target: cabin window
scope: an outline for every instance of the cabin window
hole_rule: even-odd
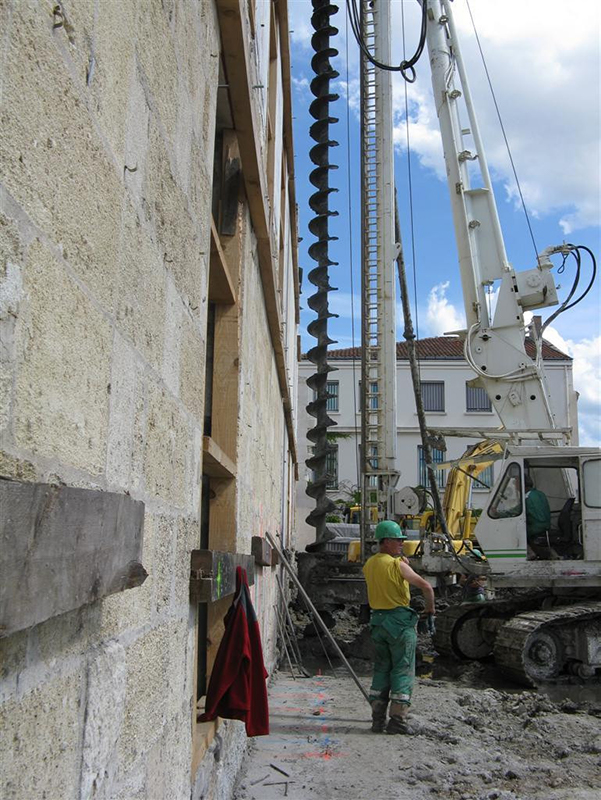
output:
[[[508,467],[498,489],[488,510],[488,514],[492,519],[518,517],[522,512],[521,468],[518,464],[512,462]]]
[[[601,459],[593,459],[585,462],[583,466],[583,489],[584,503],[589,507],[597,508],[601,507]]]

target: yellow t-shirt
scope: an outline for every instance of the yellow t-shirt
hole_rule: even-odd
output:
[[[402,576],[396,559],[385,553],[377,553],[368,559],[363,568],[363,572],[367,583],[368,599],[369,604],[372,609],[391,609],[401,606],[408,607],[410,602],[410,591],[409,584]]]

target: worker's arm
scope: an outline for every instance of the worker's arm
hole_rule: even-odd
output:
[[[424,611],[427,613],[435,613],[435,608],[434,591],[429,583],[415,572],[407,563],[400,559],[397,562],[402,576],[408,583],[420,589],[424,595],[426,603]]]

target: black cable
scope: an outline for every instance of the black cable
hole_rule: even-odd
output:
[[[541,329],[541,337],[543,331],[562,313],[574,307],[582,301],[590,291],[596,279],[597,269],[596,260],[592,251],[587,247],[583,245],[576,246],[570,243],[565,246],[570,249],[569,255],[573,255],[577,265],[575,278],[571,289],[567,297],[561,305],[544,323]],[[581,250],[587,252],[591,258],[592,266],[592,274],[589,282],[585,290],[573,302],[569,302],[575,293],[579,284],[580,280],[582,261]],[[564,271],[567,255],[565,255],[559,270]]]
[[[347,0],[346,4],[352,31],[360,50],[367,60],[376,67],[385,71],[400,72],[405,81],[412,83],[416,81],[416,75],[415,66],[422,54],[426,43],[426,30],[427,24],[426,7],[426,3],[422,1],[422,17],[419,43],[413,56],[408,60],[404,60],[398,65],[384,64],[373,57],[364,41],[362,34],[362,12],[358,12],[356,0]]]

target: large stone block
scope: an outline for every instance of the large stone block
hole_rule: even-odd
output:
[[[97,14],[94,32],[94,53],[88,64],[87,77],[87,85],[103,131],[119,164],[124,164],[124,147],[130,82],[134,65],[134,51],[136,20],[136,3],[100,2],[97,6]]]
[[[20,631],[11,636],[0,639],[0,703],[16,694],[19,674],[25,669],[27,658],[29,631]]]
[[[82,716],[80,706],[82,677],[77,673],[49,681],[17,700],[11,699],[0,706],[0,751],[3,755],[3,767],[2,774],[3,796],[7,800],[23,800],[27,798],[79,800],[79,774],[81,758],[80,740]]]
[[[213,162],[213,147],[205,147],[199,140],[198,136],[194,136],[191,141],[190,164],[190,171],[188,193],[191,211],[200,226],[199,233],[201,247],[203,252],[210,252],[210,216],[212,212],[211,206],[212,194],[212,182],[211,173]]]
[[[191,433],[189,424],[175,399],[167,393],[163,387],[156,384],[150,384],[148,388],[146,432],[146,445],[144,455],[144,472],[147,492],[161,498],[170,505],[182,508],[187,502],[186,492],[189,457],[188,450],[191,443]]]
[[[151,623],[153,611],[153,603],[156,566],[155,546],[157,522],[154,515],[146,508],[144,523],[143,558],[145,567],[149,574],[143,585],[125,592],[109,596],[98,603],[98,620],[97,624],[98,636],[104,639],[119,636],[126,631],[138,630]]]
[[[143,392],[142,367],[131,345],[121,336],[116,334],[114,338],[110,387],[110,409],[106,474],[109,485],[130,491],[139,488],[142,476],[133,470],[135,443],[136,404],[139,394]]]
[[[83,738],[83,751],[82,755],[80,800],[88,800],[111,797],[117,774],[117,745],[123,722],[123,713],[126,690],[126,662],[125,651],[122,645],[116,642],[108,642],[95,654],[88,667],[85,724]]]
[[[149,632],[127,647],[126,658],[127,679],[123,721],[119,743],[119,758],[121,770],[127,771],[139,757],[143,756],[161,736],[168,712],[166,687],[169,683],[169,644],[174,625],[164,625]]]
[[[171,607],[173,594],[173,579],[175,551],[175,544],[178,533],[178,522],[177,518],[161,517],[155,517],[154,555],[154,567],[152,576],[153,584],[153,610],[158,616]]]
[[[138,23],[136,55],[143,71],[149,94],[149,105],[158,114],[171,144],[174,140],[177,117],[177,105],[173,100],[177,96],[178,78],[178,68],[171,30],[170,19],[172,15],[164,8],[162,3],[152,2],[145,7],[144,12],[138,14]]]
[[[205,301],[208,275],[206,252],[202,250],[198,236],[197,229],[190,216],[187,198],[178,185],[172,171],[168,153],[156,122],[151,120],[148,155],[146,163],[145,180],[143,192],[146,214],[154,229],[159,247],[166,267],[173,277],[176,287],[192,313],[198,317],[202,305]]]
[[[180,356],[184,309],[182,299],[179,294],[171,276],[167,279],[166,296],[166,302],[167,306],[164,335],[163,362],[161,373],[163,379],[168,388],[175,396],[179,395]]]
[[[4,72],[0,146],[0,169],[6,189],[37,225],[62,247],[64,256],[87,286],[108,310],[112,310],[116,283],[116,257],[123,191],[121,177],[111,162],[56,42],[52,29],[52,16],[47,13],[49,7],[20,3],[14,5],[10,39]]]
[[[192,550],[200,547],[200,524],[198,519],[193,519],[180,518],[178,525],[175,549],[173,574],[174,584],[174,602],[175,608],[180,609],[186,608],[190,602],[190,555]]]
[[[179,714],[167,721],[162,737],[150,752],[147,761],[147,769],[146,782],[148,797],[165,798],[190,798],[190,768],[191,726],[189,717]]]
[[[184,315],[180,359],[180,389],[179,394],[183,403],[200,424],[203,420],[205,384],[205,358],[206,348],[204,338],[201,333],[200,327],[196,321],[192,322],[188,315]]]
[[[72,71],[81,87],[86,86],[91,67],[93,75],[95,67],[92,67],[92,60],[95,53],[94,41],[95,37],[95,0],[63,0],[60,4],[54,3],[46,7],[47,19],[47,24],[53,28],[52,36],[56,45],[64,55],[66,60],[71,62]],[[55,13],[51,15],[51,11],[59,6]]]
[[[120,270],[120,288],[117,301],[117,318],[119,326],[132,340],[136,348],[144,358],[155,370],[160,371],[162,363],[166,305],[165,292],[165,271],[162,260],[147,231],[143,229],[133,207],[127,202],[124,212],[119,256]]]
[[[10,425],[14,377],[14,329],[23,292],[22,281],[23,247],[17,226],[13,220],[0,213],[0,340],[2,344],[0,351],[0,432],[5,431]]]
[[[38,241],[30,247],[23,282],[25,296],[17,329],[20,364],[16,386],[16,440],[21,447],[31,452],[59,459],[65,463],[98,475],[104,471],[107,433],[112,330],[106,319],[67,274],[66,269]]]
[[[140,78],[139,71],[135,70],[130,83],[129,103],[128,107],[124,159],[124,182],[127,189],[141,206],[142,200],[142,192],[144,181],[150,113],[148,102]]]

